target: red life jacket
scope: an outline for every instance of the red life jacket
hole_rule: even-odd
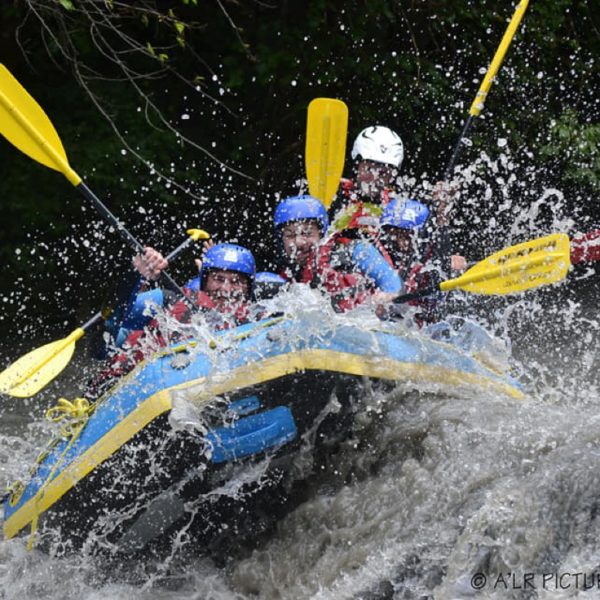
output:
[[[335,310],[339,312],[346,312],[367,301],[374,290],[373,286],[369,281],[356,267],[350,260],[350,245],[353,241],[339,234],[335,234],[312,253],[299,274],[294,278],[290,271],[284,271],[281,275],[286,279],[308,284],[312,287],[326,291],[330,296]]]
[[[411,293],[430,288],[432,284],[432,278],[429,272],[423,271],[430,261],[433,251],[431,245],[426,253],[423,261],[413,264],[406,275],[405,284],[407,293]],[[419,312],[416,314],[415,319],[419,327],[439,320],[438,313],[438,298],[435,295],[413,300],[408,302],[409,305],[417,308]]]
[[[585,234],[578,234],[572,239],[570,247],[571,248],[570,259],[572,264],[577,264],[583,262],[587,262],[600,261],[600,230],[594,230]]]

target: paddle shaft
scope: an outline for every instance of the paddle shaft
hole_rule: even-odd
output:
[[[426,289],[397,297],[393,301],[394,304],[400,304],[423,298],[429,296],[433,295],[440,292],[438,285],[434,287],[426,288]]]
[[[521,0],[514,13],[496,52],[469,111],[469,116],[464,125],[460,136],[455,146],[453,153],[444,173],[444,181],[448,181],[451,176],[457,160],[464,145],[465,140],[474,120],[480,113],[483,108],[487,95],[496,76],[516,31],[523,17],[528,4],[529,0]]]
[[[189,237],[164,258],[168,262],[172,261],[176,257],[182,252],[190,246],[194,240],[190,237]]]
[[[197,240],[190,236],[185,240],[171,252],[164,258],[169,262],[175,259],[195,241]],[[105,311],[99,311],[84,324],[80,329],[85,331],[97,323],[101,320],[105,318]],[[183,289],[180,293],[184,294]],[[132,237],[135,243],[135,238]],[[112,311],[112,308],[107,310]],[[109,212],[107,208],[107,212]]]
[[[475,117],[473,115],[469,115],[464,125],[459,138],[455,146],[449,162],[444,172],[443,181],[448,181],[451,177],[458,158],[465,144],[463,140],[467,139],[467,135],[473,123]]]
[[[91,202],[96,209],[107,222],[115,227],[123,239],[137,252],[141,254],[144,252],[144,247],[112,213],[104,204],[82,180],[76,187],[81,192],[83,196]],[[161,275],[172,289],[176,291],[185,297],[184,291],[172,278],[167,272],[162,270]],[[187,247],[188,240],[181,245]],[[170,254],[167,260],[174,258]]]

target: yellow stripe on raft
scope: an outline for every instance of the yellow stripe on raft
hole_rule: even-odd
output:
[[[469,385],[505,394],[516,399],[522,399],[524,395],[521,391],[507,383],[483,376],[433,365],[396,361],[379,357],[370,357],[324,349],[310,349],[268,358],[256,363],[245,365],[228,372],[194,380],[160,391],[148,398],[89,449],[46,485],[43,496],[38,500],[38,512],[42,514],[97,466],[109,458],[123,445],[161,414],[171,409],[173,393],[185,391],[188,399],[193,402],[206,402],[215,396],[275,379],[298,372],[311,370],[328,371],[393,381],[424,381],[459,387]],[[4,523],[4,536],[10,539],[30,523],[34,515],[34,497],[27,502]]]
[[[172,387],[169,391],[187,390],[192,401],[201,401],[238,389],[269,381],[288,374],[305,370],[329,371],[394,381],[424,381],[455,386],[463,386],[467,384],[499,392],[520,400],[525,396],[521,391],[505,382],[475,374],[445,368],[438,365],[429,365],[421,363],[401,362],[393,360],[322,349],[310,349],[264,359],[260,363],[260,369],[256,364],[243,366],[224,373],[221,382],[218,374],[210,377],[191,381]]]

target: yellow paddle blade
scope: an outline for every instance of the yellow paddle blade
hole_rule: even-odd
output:
[[[440,290],[445,291],[459,288],[472,293],[501,295],[519,292],[561,281],[566,275],[570,265],[570,248],[569,239],[566,234],[555,234],[522,243],[499,251],[478,263],[460,277],[440,284]]]
[[[12,396],[25,398],[35,394],[61,373],[70,361],[74,351],[76,341],[84,335],[84,329],[78,328],[65,338],[45,345],[34,350],[19,359],[0,374],[0,393],[8,394]]]
[[[311,101],[308,108],[305,161],[310,194],[320,200],[327,208],[330,204],[339,186],[344,166],[348,119],[348,109],[344,102],[335,99],[323,98],[318,98]]]
[[[61,141],[51,121],[40,106],[14,77],[4,65],[0,64],[0,133],[12,144],[31,158],[50,168],[62,172],[73,185],[77,185],[82,181],[79,177],[70,167]]]

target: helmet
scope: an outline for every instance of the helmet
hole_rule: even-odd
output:
[[[390,129],[383,126],[370,126],[361,131],[355,140],[351,154],[353,160],[359,159],[370,160],[381,163],[392,165],[397,168],[400,168],[404,157],[404,148],[400,136]]]
[[[208,270],[215,269],[219,269],[238,272],[247,275],[252,283],[254,281],[256,270],[255,260],[251,251],[244,247],[235,244],[223,243],[214,246],[207,250],[202,260],[202,266],[200,271],[199,284],[200,289],[202,289],[203,278]]]
[[[255,278],[255,283],[276,284],[285,284],[286,280],[282,277],[275,273],[263,271],[264,272],[257,272]]]
[[[271,272],[260,272],[256,274],[254,293],[255,300],[267,300],[275,297],[287,282],[283,277]]]
[[[380,220],[380,226],[389,226],[397,228],[408,229],[419,228],[423,226],[429,215],[429,210],[424,204],[412,199],[407,200],[395,198],[383,210]]]
[[[276,208],[274,216],[274,224],[277,229],[290,222],[311,219],[319,221],[323,236],[326,233],[329,223],[326,207],[317,199],[309,195],[299,195],[297,196],[289,197],[280,202]]]

